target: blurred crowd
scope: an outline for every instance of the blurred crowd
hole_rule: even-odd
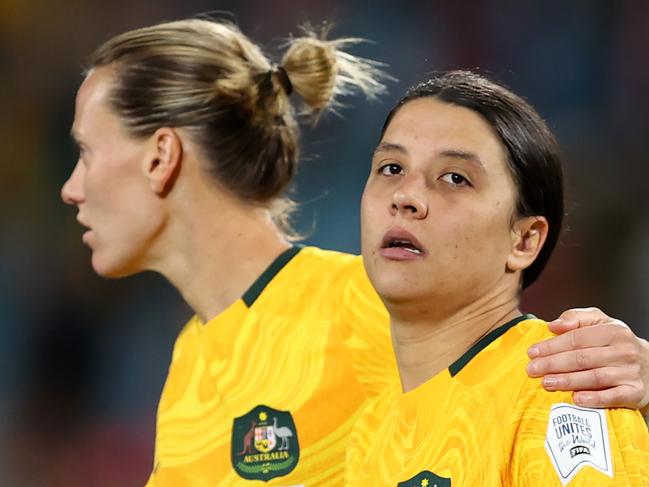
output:
[[[293,195],[302,205],[295,223],[310,244],[352,252],[358,252],[358,204],[371,153],[388,110],[408,86],[433,70],[477,67],[505,82],[532,102],[557,134],[565,155],[568,217],[562,241],[546,273],[529,291],[524,309],[549,319],[568,307],[595,305],[628,322],[640,336],[649,337],[649,206],[647,202],[649,114],[649,2],[637,1],[456,2],[423,0],[410,2],[345,0],[278,0],[264,4],[252,1],[92,0],[2,0],[0,7],[0,140],[4,153],[0,175],[0,486],[142,486],[152,465],[155,409],[167,369],[173,341],[190,312],[171,287],[155,274],[109,282],[93,275],[73,209],[62,204],[58,191],[77,159],[69,133],[84,58],[101,42],[123,30],[203,13],[237,22],[245,33],[268,47],[268,53],[279,59],[281,42],[303,22],[334,21],[334,34],[368,38],[353,52],[385,62],[396,81],[390,84],[390,95],[373,104],[350,98],[352,108],[324,118],[317,128],[304,127],[304,157]]]

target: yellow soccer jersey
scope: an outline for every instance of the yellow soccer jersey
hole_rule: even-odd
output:
[[[390,341],[387,313],[368,282],[360,257],[308,247],[296,248],[283,253],[240,299],[218,316],[204,324],[196,316],[188,322],[176,341],[168,375],[158,409],[154,470],[147,485],[153,487],[268,485],[295,486],[334,486],[343,484],[345,451],[353,424],[366,399],[399,380]]]
[[[355,427],[348,450],[346,486],[430,487],[561,486],[649,486],[649,435],[639,412],[625,409],[600,410],[580,408],[572,404],[570,393],[549,393],[543,390],[538,380],[528,378],[525,371],[528,346],[552,336],[544,322],[529,316],[517,319],[490,332],[452,365],[415,389],[403,394],[397,386],[368,405]]]

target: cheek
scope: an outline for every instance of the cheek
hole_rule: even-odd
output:
[[[448,237],[445,246],[448,254],[455,263],[465,261],[481,267],[493,265],[500,265],[500,261],[509,252],[510,230],[509,220],[499,212],[474,211],[466,215],[461,221],[449,220],[442,230]]]
[[[360,219],[361,221],[361,244],[363,255],[370,251],[370,249],[375,249],[376,245],[377,233],[380,233],[379,229],[380,225],[380,210],[377,199],[366,189],[362,196],[361,203]]]

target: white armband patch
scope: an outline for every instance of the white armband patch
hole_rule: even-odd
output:
[[[605,410],[584,408],[565,403],[553,404],[550,411],[545,444],[546,450],[564,487],[584,466],[589,465],[611,477],[613,473],[606,415]]]

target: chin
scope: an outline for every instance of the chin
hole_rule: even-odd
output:
[[[402,303],[410,301],[417,298],[420,294],[418,287],[415,283],[409,282],[400,275],[383,275],[381,276],[374,276],[375,278],[371,280],[374,287],[378,294],[385,303]]]
[[[104,258],[96,252],[94,252],[92,258],[92,266],[94,271],[100,276],[104,278],[118,278],[127,277],[137,273],[140,271],[133,268],[133,266],[125,265],[125,262],[117,261]]]

